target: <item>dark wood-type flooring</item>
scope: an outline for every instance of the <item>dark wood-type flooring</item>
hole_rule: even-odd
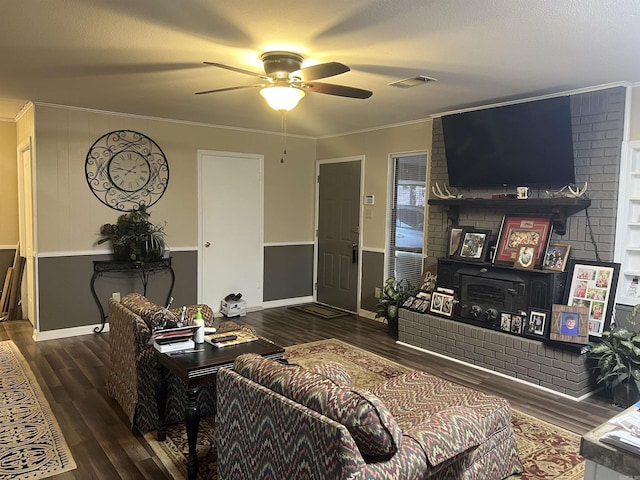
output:
[[[31,324],[27,321],[9,321],[0,323],[0,340],[12,339],[20,349],[34,371],[70,447],[78,468],[71,472],[52,477],[58,479],[166,479],[170,478],[139,433],[130,431],[128,421],[119,407],[106,393],[105,380],[109,366],[109,334],[102,333],[49,341],[33,342]],[[579,434],[583,434],[620,412],[620,408],[612,407],[608,399],[597,396],[578,402],[442,358],[399,345],[388,335],[386,325],[377,321],[351,315],[332,319],[324,319],[283,307],[250,313],[245,317],[233,319],[254,326],[260,334],[283,346],[287,346],[334,337],[412,368],[420,369],[471,387],[507,398],[515,408]]]

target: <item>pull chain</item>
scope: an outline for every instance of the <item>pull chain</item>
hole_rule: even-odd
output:
[[[280,163],[284,163],[284,157],[287,153],[286,146],[286,110],[282,110],[282,125],[283,147],[283,154],[281,158]]]

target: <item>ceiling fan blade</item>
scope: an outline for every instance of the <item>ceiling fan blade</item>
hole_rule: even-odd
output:
[[[316,82],[302,84],[303,89],[316,93],[326,94],[344,97],[363,99],[366,99],[372,96],[373,92],[367,90],[351,87],[340,85],[329,84]]]
[[[327,63],[319,64],[302,68],[298,71],[292,72],[291,76],[301,78],[302,81],[309,81],[338,75],[350,71],[350,67],[338,62],[329,62]]]
[[[225,69],[244,74],[260,78],[264,80],[269,80],[269,78],[264,74],[259,73],[223,64],[212,62],[206,62],[202,62],[207,65]]]
[[[199,95],[221,92],[243,89],[265,87],[269,85],[265,84],[256,84],[254,85],[246,85],[216,89],[204,91],[197,92],[194,94]]]

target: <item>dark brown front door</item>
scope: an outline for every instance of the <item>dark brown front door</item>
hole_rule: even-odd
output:
[[[353,312],[357,312],[359,245],[361,160],[321,164],[319,168],[318,250],[317,293],[317,302]]]

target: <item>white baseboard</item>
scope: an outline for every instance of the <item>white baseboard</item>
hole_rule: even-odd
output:
[[[93,328],[100,325],[88,325],[63,329],[40,332],[34,331],[33,337],[35,341],[43,341],[76,336],[94,334]],[[312,303],[315,299],[311,296],[300,297],[264,302],[262,306],[253,307],[247,308],[247,312],[258,311],[265,309],[295,305],[307,303]],[[109,332],[109,325],[110,324],[106,323],[103,333]],[[224,316],[219,311],[214,314],[216,318]]]
[[[308,296],[306,297],[302,297],[290,298],[265,302],[264,301],[263,305],[265,309],[270,308],[282,307],[314,302],[313,296]]]
[[[361,309],[358,311],[358,315],[369,319],[381,322],[385,322],[384,321],[381,317],[375,318],[376,312],[372,312],[367,310]]]
[[[88,326],[83,326],[39,332],[34,329],[33,338],[36,342],[77,336],[95,334],[94,328],[101,326],[99,325],[86,325]],[[102,333],[107,333],[109,330],[109,324],[106,323]]]

